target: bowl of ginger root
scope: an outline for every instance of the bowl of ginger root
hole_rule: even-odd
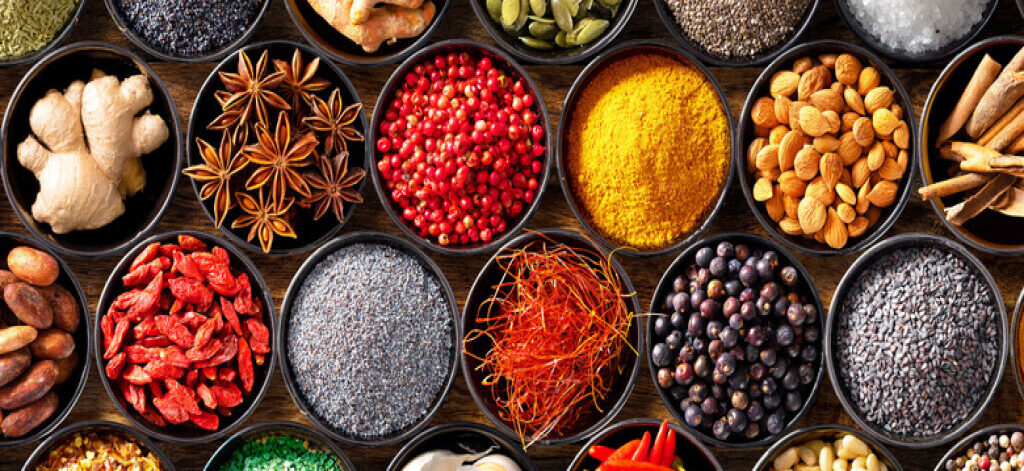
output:
[[[98,42],[83,42],[62,47],[40,60],[22,79],[9,101],[1,129],[3,160],[0,172],[9,202],[29,233],[47,247],[67,257],[98,258],[122,253],[148,235],[166,210],[177,185],[182,157],[181,123],[170,92],[152,68],[138,56],[117,46]]]

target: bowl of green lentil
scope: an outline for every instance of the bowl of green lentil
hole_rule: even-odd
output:
[[[979,469],[994,471],[1008,471],[1021,469],[1024,465],[1024,426],[1017,424],[1000,424],[983,428],[970,434],[951,447],[935,466],[934,471],[967,471]]]
[[[54,432],[37,447],[24,463],[21,471],[35,471],[46,462],[47,458],[51,453],[56,452],[59,445],[63,445],[66,439],[70,439],[73,434],[82,434],[99,433],[104,435],[108,438],[115,437],[126,442],[134,443],[138,447],[141,457],[148,456],[155,458],[160,466],[157,471],[175,471],[173,461],[149,438],[138,430],[127,425],[110,421],[83,421],[68,426]],[[129,464],[122,461],[121,464]],[[133,463],[139,465],[142,463]]]
[[[739,3],[728,0],[653,0],[657,13],[669,31],[682,47],[708,65],[726,67],[747,67],[765,65],[784,51],[796,44],[808,28],[820,6],[822,0],[753,0]]]
[[[60,45],[68,36],[81,15],[86,0],[44,0],[40,2],[17,0],[1,0],[0,5],[6,16],[0,20],[3,26],[0,30],[0,67],[10,67],[26,65],[34,63]]]
[[[441,408],[453,384],[458,364],[457,339],[461,338],[455,295],[440,268],[421,250],[403,238],[379,232],[354,232],[329,241],[307,258],[290,283],[281,307],[280,326],[276,339],[282,373],[290,395],[305,417],[332,440],[355,446],[387,446],[405,441],[423,429]],[[337,306],[352,306],[347,311]]]
[[[439,451],[447,451],[458,454],[469,454],[484,453],[488,455],[502,455],[510,459],[523,471],[538,471],[537,467],[520,444],[512,441],[505,435],[492,427],[476,423],[466,422],[458,422],[439,425],[424,431],[406,443],[399,452],[394,455],[386,471],[402,471],[412,461],[424,453]]]
[[[355,471],[354,465],[339,447],[325,435],[314,429],[301,423],[286,421],[269,421],[248,427],[234,435],[218,447],[205,466],[203,471],[269,471],[283,469],[297,469],[313,471]]]

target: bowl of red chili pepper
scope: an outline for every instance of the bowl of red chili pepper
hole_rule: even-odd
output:
[[[275,362],[271,351],[275,322],[273,300],[258,270],[243,252],[219,237],[196,231],[176,231],[149,237],[126,255],[114,269],[99,298],[94,338],[97,365],[104,387],[119,411],[137,428],[162,441],[183,444],[203,443],[229,435],[250,415],[267,390]]]
[[[566,470],[577,471],[595,469],[601,471],[680,471],[691,470],[722,471],[722,467],[709,450],[695,437],[676,424],[665,420],[660,423],[653,419],[631,419],[613,425],[605,429],[589,441],[580,451]]]

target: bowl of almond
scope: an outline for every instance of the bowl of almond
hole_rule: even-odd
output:
[[[814,256],[840,256],[855,253],[876,241],[894,224],[908,201],[913,181],[911,167],[916,161],[917,137],[911,99],[891,69],[868,50],[845,42],[827,40],[807,43],[786,51],[764,70],[752,88],[741,115],[738,136],[743,151],[736,154],[741,187],[748,204],[766,231],[790,249]]]

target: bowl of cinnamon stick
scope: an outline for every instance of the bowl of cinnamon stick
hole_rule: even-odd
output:
[[[965,243],[978,250],[1001,255],[1024,255],[1024,36],[1002,36],[981,41],[958,55],[943,71],[933,86],[923,109],[920,128],[922,186],[918,191],[922,200],[928,200],[948,229]]]

